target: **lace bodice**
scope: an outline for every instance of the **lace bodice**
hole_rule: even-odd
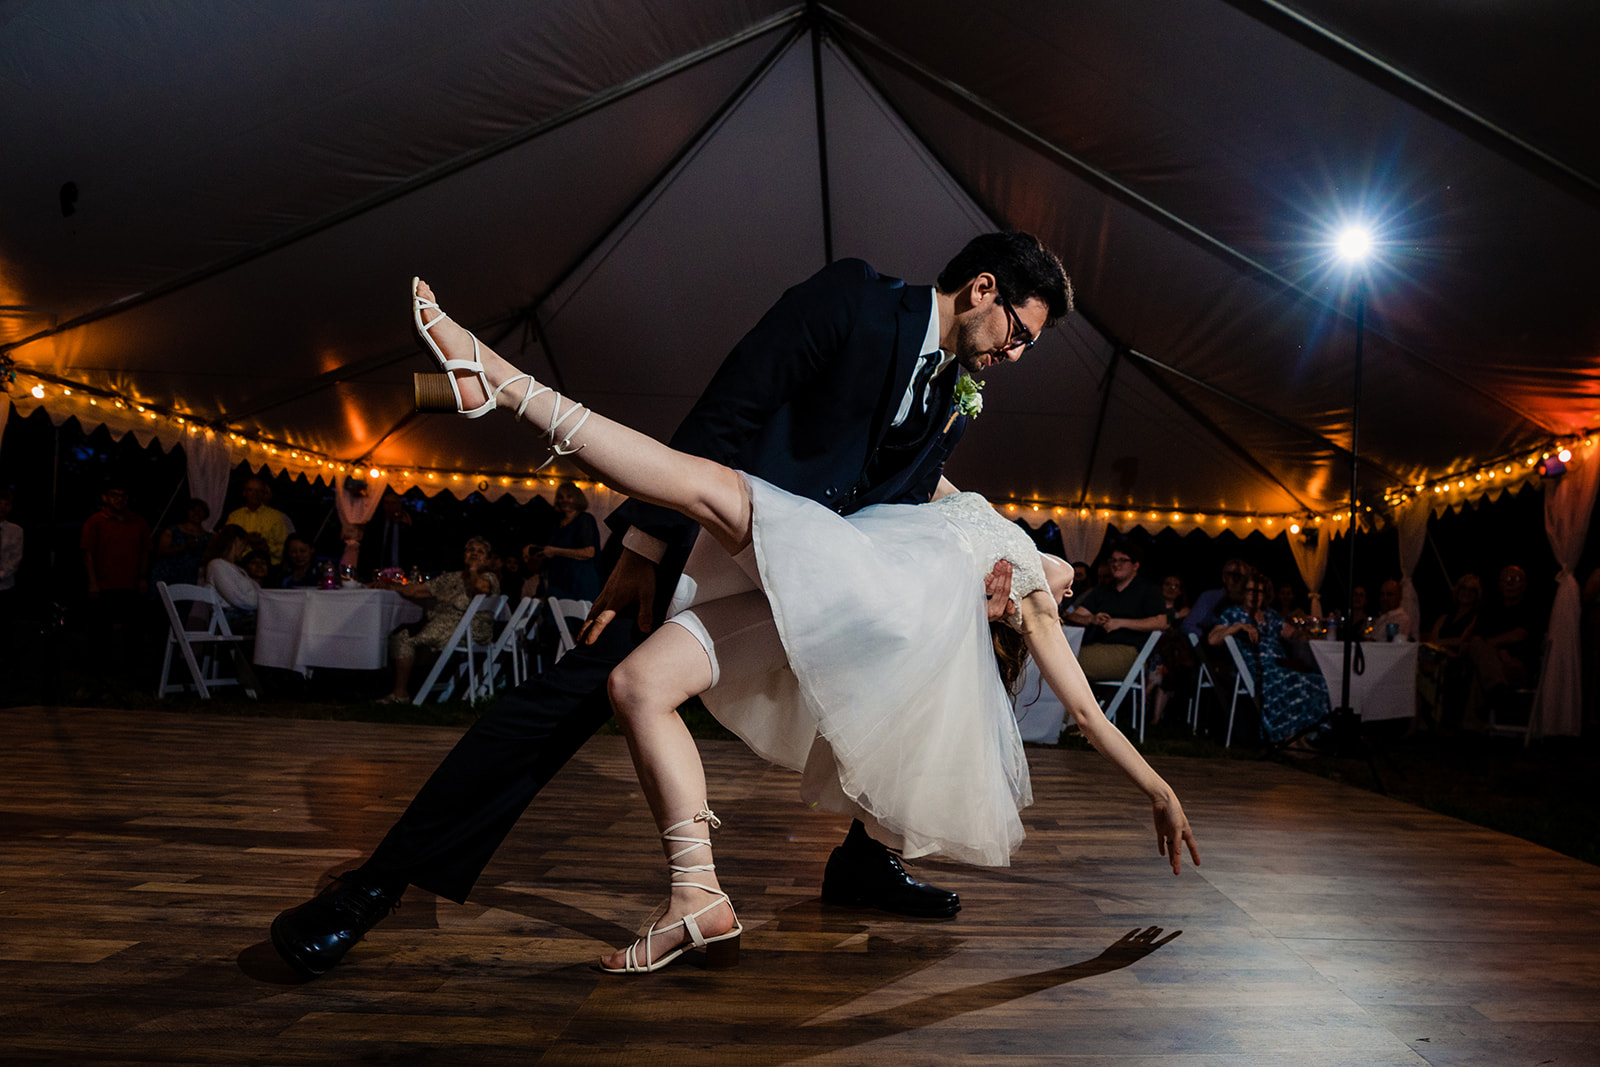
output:
[[[966,534],[974,549],[982,578],[986,577],[998,560],[1004,558],[1012,564],[1013,570],[1010,598],[1015,606],[1032,591],[1049,589],[1037,548],[1022,529],[996,512],[985,498],[974,492],[961,492],[938,499],[926,505],[940,510]],[[1007,622],[1016,623],[1017,616],[1015,609],[1006,615]]]

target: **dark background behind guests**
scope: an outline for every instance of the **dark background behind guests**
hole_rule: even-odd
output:
[[[74,419],[56,428],[40,410],[27,418],[12,414],[0,453],[0,484],[14,489],[17,503],[10,519],[25,529],[28,549],[18,576],[19,611],[35,611],[47,597],[71,606],[84,603],[83,577],[77,549],[81,522],[100,506],[99,489],[112,477],[127,483],[134,507],[155,530],[182,519],[177,509],[189,494],[182,451],[140,446],[131,435],[116,443],[103,428],[86,435]],[[1547,612],[1557,568],[1543,531],[1543,492],[1534,487],[1431,520],[1431,538],[1415,573],[1425,624],[1451,604],[1451,594],[1433,546],[1454,577],[1469,571],[1490,577],[1513,561],[1528,571],[1530,596]],[[509,496],[492,503],[475,494],[462,501],[445,492],[427,499],[415,490],[404,499],[424,541],[419,566],[436,574],[457,564],[460,545],[474,533],[489,537],[500,555],[515,556],[524,544],[543,544],[556,520],[553,509],[540,499],[521,507]],[[1301,600],[1306,596],[1285,540],[1226,533],[1213,538],[1197,531],[1184,536],[1168,530],[1153,536],[1136,529],[1130,535],[1147,550],[1146,574],[1179,573],[1191,598],[1215,586],[1224,559],[1238,555],[1263,569],[1274,581],[1292,581]],[[273,506],[285,511],[322,557],[338,558],[342,550],[331,487],[298,479],[272,477]],[[1358,539],[1357,580],[1373,589],[1398,572],[1396,533],[1392,528]],[[1336,541],[1324,587],[1326,608],[1342,607],[1346,557],[1341,541]],[[1600,562],[1600,523],[1593,523],[1578,575],[1581,582]],[[240,491],[247,473],[242,466],[234,470],[227,499],[212,521],[243,503]],[[1044,549],[1060,555],[1061,545],[1053,524],[1047,524],[1037,537]],[[59,455],[59,478],[52,460]]]

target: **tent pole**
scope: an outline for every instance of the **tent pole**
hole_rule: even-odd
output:
[[[816,117],[819,170],[819,179],[825,264],[831,264],[834,260],[830,181],[822,67],[822,49],[824,21],[815,0],[807,0],[806,8],[810,31],[815,112]]]
[[[937,73],[856,24],[834,13],[834,23],[918,78],[980,113],[998,128],[1046,156],[1063,164],[1068,170],[1106,194],[1124,202],[1140,214],[1194,240],[1200,246],[1219,255],[1342,319],[1349,316],[1337,303],[1268,266],[1075,155],[1022,124],[964,86]],[[1450,381],[1474,393],[1548,435],[1556,435],[1558,427],[1511,403],[1505,396],[1472,381],[1440,363],[1379,334],[1397,353],[1402,354]],[[919,140],[954,180],[955,170],[919,134]],[[855,64],[875,90],[888,102],[888,94],[858,60]],[[960,181],[956,183],[993,218],[997,214]],[[911,129],[898,108],[893,111]],[[842,34],[835,35],[844,49]]]
[[[1348,572],[1346,578],[1346,615],[1339,705],[1334,710],[1334,722],[1349,721],[1353,715],[1349,695],[1353,656],[1356,639],[1353,606],[1356,560],[1356,536],[1359,526],[1358,472],[1359,468],[1359,422],[1360,416],[1366,286],[1365,277],[1357,277],[1355,294],[1355,345],[1350,456],[1350,484],[1348,542]]]

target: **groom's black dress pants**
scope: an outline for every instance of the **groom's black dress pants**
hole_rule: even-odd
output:
[[[618,616],[592,646],[580,645],[540,676],[508,692],[484,717],[471,727],[431,776],[361,870],[364,877],[380,883],[409,883],[456,902],[464,903],[480,874],[536,794],[612,714],[605,683],[610,671],[643,640],[635,623]]]

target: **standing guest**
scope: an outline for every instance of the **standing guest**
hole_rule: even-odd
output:
[[[80,542],[93,630],[113,666],[132,654],[129,644],[137,627],[149,586],[149,568],[152,540],[147,521],[129,508],[129,493],[121,483],[113,483],[102,493],[102,508],[90,516],[83,525]]]
[[[1222,611],[1229,606],[1243,603],[1245,582],[1253,572],[1253,567],[1241,558],[1231,558],[1224,563],[1221,573],[1221,585],[1217,588],[1204,592],[1196,598],[1190,611],[1181,624],[1182,632],[1201,638],[1206,637],[1219,620]]]
[[[600,541],[598,525],[588,511],[588,498],[573,481],[565,481],[556,490],[554,501],[559,520],[546,545],[542,547],[529,546],[524,555],[540,557],[540,572],[543,579],[542,596],[591,601],[599,594],[600,582],[596,561]]]
[[[381,497],[379,511],[366,525],[361,544],[358,566],[363,573],[374,574],[381,570],[396,569],[408,572],[421,563],[417,529],[412,513],[406,506],[404,498],[390,489]]]
[[[316,559],[311,542],[300,534],[290,534],[284,544],[284,570],[278,584],[282,588],[316,587],[322,582],[322,566],[329,561]]]
[[[1136,543],[1125,542],[1112,549],[1107,560],[1112,580],[1096,585],[1082,600],[1077,602],[1065,622],[1090,627],[1077,659],[1089,681],[1120,681],[1132,666],[1149,633],[1167,629],[1167,608],[1158,589],[1139,579],[1138,574],[1142,561],[1142,551]]]
[[[24,535],[20,526],[8,520],[14,504],[14,496],[9,488],[0,488],[0,622],[15,616],[15,587],[16,577],[23,555]]]
[[[394,667],[394,684],[391,692],[380,703],[402,703],[410,700],[409,680],[413,670],[418,647],[441,652],[477,594],[499,595],[499,581],[489,566],[492,549],[491,543],[481,537],[471,537],[464,545],[464,569],[443,574],[425,583],[391,586],[404,597],[429,602],[422,628],[414,635],[403,628],[390,636],[390,653]],[[493,621],[487,611],[480,611],[472,621],[472,640],[486,645],[493,638]]]
[[[260,585],[241,565],[244,558],[250,551],[248,537],[241,528],[228,523],[211,537],[205,556],[203,584],[213,589],[222,601],[224,614],[235,633],[254,632],[259,600]]]
[[[242,492],[246,504],[227,515],[226,524],[238,526],[245,532],[253,549],[267,552],[272,567],[280,566],[283,556],[283,547],[288,535],[295,531],[294,525],[287,515],[269,505],[272,495],[270,485],[260,476],[252,475],[245,481]]]
[[[173,584],[194,584],[198,582],[201,568],[210,534],[204,524],[210,513],[205,500],[191,499],[184,508],[184,521],[162,529],[156,540],[155,557],[151,570],[152,581]]]
[[[1289,748],[1309,749],[1302,736],[1329,716],[1331,708],[1325,680],[1320,673],[1299,672],[1285,665],[1288,655],[1283,641],[1305,639],[1295,626],[1281,617],[1274,609],[1264,606],[1269,585],[1263,578],[1251,576],[1244,585],[1245,603],[1226,607],[1218,624],[1208,633],[1207,642],[1213,646],[1221,646],[1227,637],[1235,637],[1256,680],[1257,703],[1261,711],[1264,732],[1269,743],[1278,744],[1294,739]]]

